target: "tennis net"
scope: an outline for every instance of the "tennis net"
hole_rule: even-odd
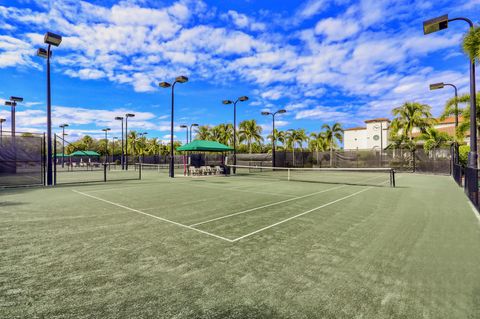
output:
[[[271,167],[253,166],[229,165],[229,172],[231,176],[250,178],[255,178],[271,180],[307,182],[317,183],[338,184],[368,186],[386,186],[395,187],[395,171],[391,168],[301,168]]]

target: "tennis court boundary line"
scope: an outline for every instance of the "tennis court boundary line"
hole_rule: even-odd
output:
[[[277,205],[291,201],[305,198],[319,194],[338,189],[346,187],[352,185],[341,185],[343,186],[338,186],[330,188],[320,191],[301,196],[291,198],[277,202],[268,204],[238,212],[222,216],[208,220],[188,225],[192,227],[223,219],[250,212],[261,209]],[[368,181],[380,178],[383,178],[383,176],[378,176],[370,178],[369,178],[363,181]]]
[[[475,207],[469,199],[468,201],[467,201],[469,205],[472,210],[472,211],[477,219],[479,223],[480,226],[480,215],[476,208]]]
[[[219,239],[229,242],[233,242],[233,240],[211,233],[198,229],[164,218],[147,213],[140,210],[128,207],[105,199],[81,192],[77,190],[71,190],[74,192],[81,195],[100,201],[131,211],[140,214],[159,220],[168,223],[181,227],[201,233]]]
[[[230,241],[232,242],[236,242],[240,240],[251,236],[263,231],[274,227],[294,219],[310,213],[323,208],[334,204],[341,201],[357,195],[373,188],[374,187],[369,187],[364,189],[343,197],[322,205],[314,208],[293,216],[280,221],[271,225],[262,228],[242,236],[236,238]]]
[[[231,217],[242,214],[269,207],[277,205],[291,201],[309,197],[312,196],[330,191],[345,187],[347,186],[345,185],[343,186],[339,186],[316,192],[301,196],[291,198],[277,202],[272,203],[253,208],[238,212],[227,215],[222,216],[208,220],[189,225],[191,227],[204,224],[218,220]]]

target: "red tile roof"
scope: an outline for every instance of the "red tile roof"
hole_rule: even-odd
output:
[[[354,127],[352,128],[345,129],[342,131],[353,131],[362,130],[366,130],[366,127]]]
[[[392,122],[387,118],[376,118],[374,119],[366,120],[363,122],[368,123],[379,122],[383,122],[387,121],[388,122]]]

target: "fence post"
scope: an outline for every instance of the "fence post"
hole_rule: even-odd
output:
[[[105,163],[103,164],[104,168],[104,182],[108,181],[107,180],[107,164]]]
[[[53,183],[54,187],[56,185],[57,175],[57,136],[58,135],[54,134],[54,138],[53,153]]]

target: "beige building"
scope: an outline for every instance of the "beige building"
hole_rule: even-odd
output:
[[[349,128],[344,130],[344,150],[368,150],[386,148],[389,144],[388,138],[391,121],[387,118],[377,118],[365,121],[365,126]],[[441,132],[445,132],[452,136],[455,134],[455,121],[454,117],[449,117],[442,121],[438,120],[434,127]],[[413,136],[415,137],[420,135],[420,131],[417,129],[413,129]],[[459,122],[461,123],[463,119],[460,115]],[[466,141],[467,143],[469,134],[467,132]]]

